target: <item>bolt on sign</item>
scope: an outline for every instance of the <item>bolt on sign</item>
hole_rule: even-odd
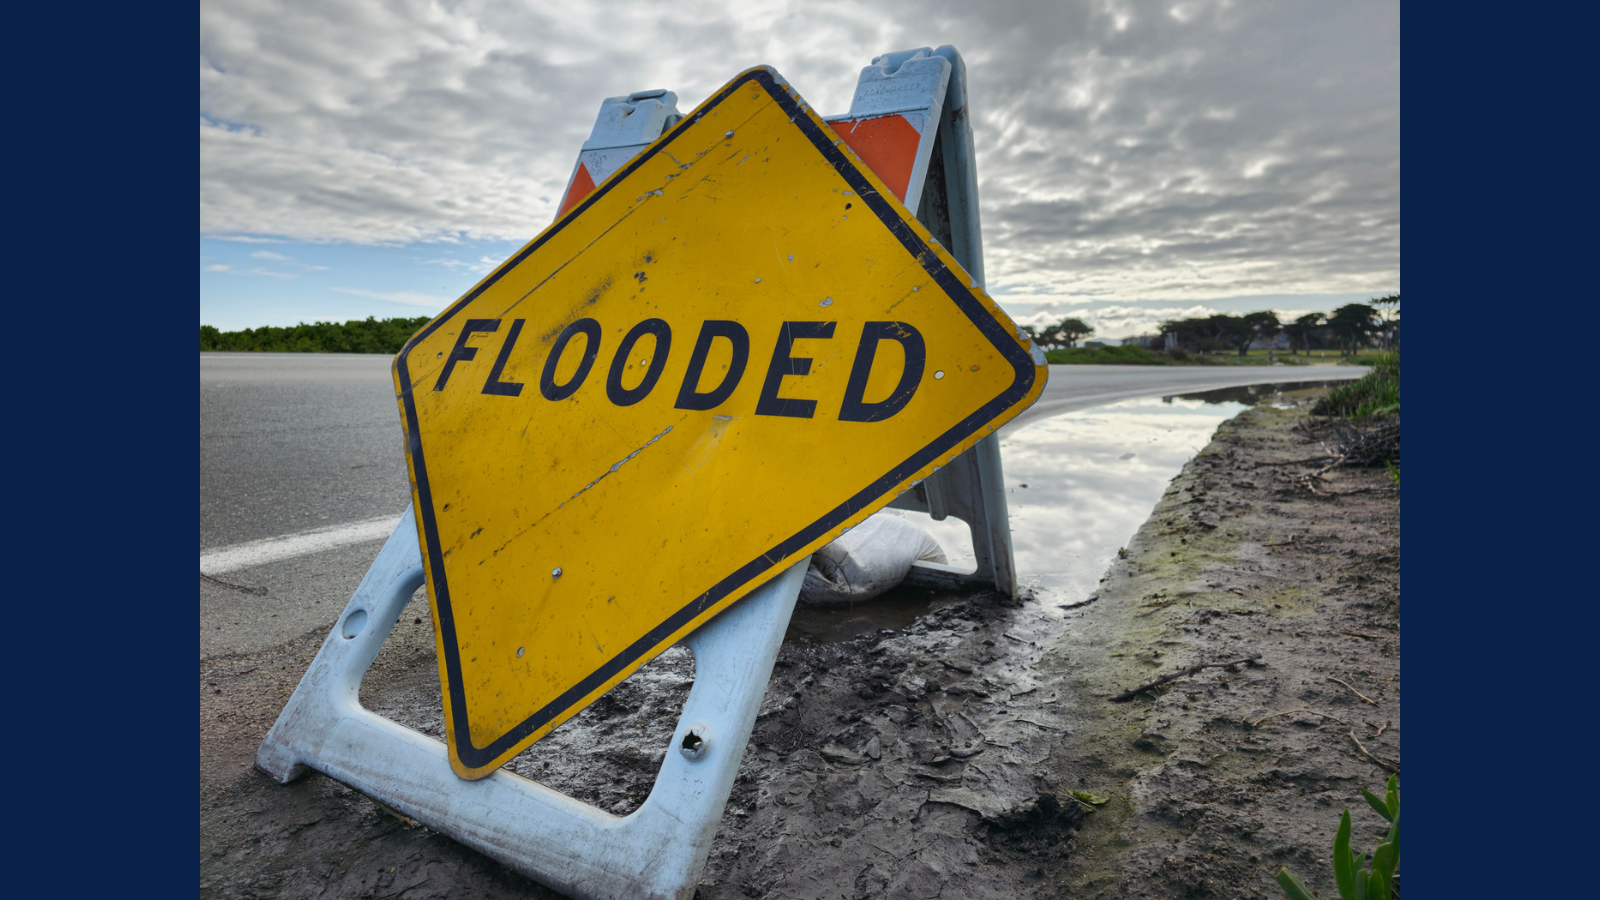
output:
[[[1044,357],[846,145],[772,69],[759,66],[731,81],[413,337],[393,363],[419,532],[436,631],[451,765],[464,779],[482,778],[723,609],[873,513],[1035,401],[1045,384]]]

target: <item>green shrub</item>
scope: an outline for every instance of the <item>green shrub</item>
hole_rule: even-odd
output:
[[[200,351],[271,352],[322,352],[396,354],[411,336],[432,319],[429,315],[412,318],[401,318],[353,320],[342,323],[328,322],[302,323],[289,327],[268,326],[224,333],[209,325],[200,325]]]
[[[1313,408],[1312,413],[1319,415],[1337,415],[1352,418],[1365,418],[1370,416],[1398,414],[1400,410],[1400,354],[1396,352],[1378,358],[1371,372],[1359,379],[1333,388],[1326,397]]]
[[[1046,352],[1047,362],[1054,364],[1202,365],[1230,365],[1263,366],[1270,364],[1266,356],[1239,356],[1232,351],[1213,355],[1176,348],[1168,350],[1153,351],[1131,344],[1131,345],[1052,349]],[[1277,361],[1284,364],[1293,364],[1285,357]]]

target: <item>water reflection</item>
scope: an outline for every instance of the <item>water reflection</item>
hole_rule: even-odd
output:
[[[1131,540],[1171,481],[1225,420],[1279,392],[1322,386],[1328,382],[1298,382],[1219,389],[1187,394],[1133,399],[1035,420],[1003,436],[1001,444],[1014,553],[1022,586],[1047,591],[1051,603],[1039,612],[1047,619],[1058,619],[1058,609],[1088,599],[1120,549]],[[901,628],[944,603],[958,601],[961,596],[904,586],[854,608],[797,608],[789,636],[821,641],[843,640],[881,628]],[[936,522],[926,513],[893,509],[887,511],[925,528],[938,540],[952,565],[974,570],[975,559],[968,525],[953,517]]]
[[[1211,402],[1181,397],[1141,398],[1062,414],[1030,423],[1002,438],[1001,447],[1016,564],[1024,584],[1044,577],[1054,582],[1086,573],[1091,586],[1141,525],[1169,482],[1192,456],[1206,445],[1218,425],[1247,407],[1236,401]],[[929,530],[939,541],[953,565],[975,567],[970,533],[965,523],[952,518],[939,522],[924,513],[890,510]]]
[[[1085,597],[1120,549],[1131,539],[1183,465],[1207,444],[1219,424],[1248,407],[1236,401],[1213,402],[1179,397],[1170,401],[1154,398],[1136,399],[1050,418],[1028,425],[1002,442],[1015,558],[1023,584],[1046,582],[1075,585]]]
[[[1306,381],[1274,384],[1256,384],[1208,390],[1202,392],[1178,394],[1162,398],[1164,402],[1168,402],[1175,397],[1188,400],[1199,400],[1210,403],[1236,402],[1246,405],[1283,405],[1273,399],[1277,394],[1306,389],[1324,387],[1334,383],[1326,381]]]

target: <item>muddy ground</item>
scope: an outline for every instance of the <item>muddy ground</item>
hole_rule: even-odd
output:
[[[1331,896],[1329,853],[1340,809],[1351,808],[1358,847],[1375,846],[1384,824],[1359,798],[1361,785],[1376,789],[1399,762],[1399,500],[1387,471],[1335,469],[1317,494],[1296,484],[1323,451],[1293,426],[1311,395],[1302,392],[1282,406],[1258,406],[1229,421],[1178,477],[1092,596],[1040,582],[1020,604],[989,593],[937,594],[906,588],[851,611],[797,611],[698,890],[701,898],[1276,897],[1280,865]],[[201,897],[553,897],[557,894],[315,773],[285,787],[252,767],[253,753],[324,637],[320,630],[264,653],[207,658],[201,668]],[[619,815],[643,802],[693,677],[693,657],[676,647],[509,765],[516,771]],[[369,708],[437,737],[443,732],[431,625],[420,593],[366,678],[361,699]],[[1205,669],[1115,704],[1109,698],[1189,666],[1253,658],[1250,663]]]

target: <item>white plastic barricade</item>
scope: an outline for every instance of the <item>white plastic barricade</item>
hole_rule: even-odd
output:
[[[604,99],[590,138],[583,145],[558,209],[557,218],[565,214],[626,163],[682,118],[676,106],[676,93],[662,89],[655,89]]]
[[[802,561],[723,612],[684,641],[696,658],[696,677],[649,798],[634,813],[619,818],[503,769],[473,781],[452,772],[445,744],[367,711],[359,703],[359,683],[424,577],[414,512],[409,508],[360,584],[257,753],[257,766],[283,783],[317,769],[407,816],[573,897],[601,900],[692,897],[735,777],[808,565]],[[953,46],[885,53],[862,71],[849,113],[826,121],[982,286],[983,263],[964,66]],[[1016,584],[997,442],[991,435],[895,501],[894,506],[961,518],[973,529],[977,573],[919,560],[908,580],[948,585],[982,581],[1012,595]],[[681,119],[672,91],[650,90],[607,99],[572,171],[558,219]]]
[[[845,140],[890,185],[895,183],[876,166],[884,165],[895,173],[906,167],[909,175],[902,201],[965,268],[979,288],[985,283],[974,149],[963,59],[953,46],[944,46],[882,54],[861,72],[849,115],[829,120]],[[951,566],[918,561],[906,581],[941,587],[985,581],[1007,596],[1015,596],[1017,583],[998,439],[992,435],[891,503],[892,507],[927,512],[937,521],[953,515],[969,525],[977,564],[970,576]],[[876,147],[872,138],[879,134],[893,135],[896,117],[908,126]]]
[[[361,679],[424,577],[415,522],[409,507],[352,598],[257,753],[256,766],[285,784],[314,768],[456,840],[573,897],[600,900],[687,899],[692,896],[741,761],[806,570],[802,562],[724,612],[685,641],[695,658],[696,677],[653,789],[643,805],[626,817],[617,817],[504,769],[475,782],[457,777],[449,765],[444,744],[362,708],[358,698]]]

